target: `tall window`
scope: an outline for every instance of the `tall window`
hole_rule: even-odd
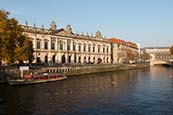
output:
[[[74,43],[73,45],[73,51],[77,50],[76,49],[76,47]]]
[[[38,39],[37,41],[37,45],[36,48],[39,49],[41,48],[41,43]]]
[[[93,57],[93,61],[95,64],[95,57]]]
[[[81,44],[79,42],[78,47],[78,51],[81,51]]]
[[[93,47],[93,52],[95,52],[95,44]]]
[[[100,46],[98,46],[98,53],[100,53]]]
[[[90,57],[88,57],[88,63],[90,63]]]
[[[41,63],[41,61],[40,57],[37,57],[36,59],[36,63]]]
[[[103,47],[103,53],[105,53],[105,47]]]
[[[86,61],[86,57],[84,57],[84,61]]]
[[[55,42],[52,41],[51,44],[51,49],[54,50],[55,48]]]
[[[51,40],[51,49],[54,50],[55,48],[55,46],[56,38],[52,37]]]
[[[67,43],[67,50],[70,51],[70,43]]]
[[[88,48],[88,52],[90,52],[91,46],[89,43]]]
[[[67,40],[67,51],[70,51],[71,49],[71,41],[69,40]]]
[[[48,49],[48,42],[46,40],[44,43],[44,49]]]
[[[60,50],[63,50],[63,44],[64,43],[60,42]]]
[[[76,60],[77,58],[75,53],[74,58],[74,63],[76,63]]]
[[[81,57],[79,55],[78,60],[78,62],[81,63]]]
[[[84,44],[83,46],[83,50],[85,53],[86,49],[86,44]]]
[[[109,51],[109,47],[107,47],[107,54]]]

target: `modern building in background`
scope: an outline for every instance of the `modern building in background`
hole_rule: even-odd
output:
[[[49,29],[45,29],[43,25],[41,28],[36,27],[36,23],[33,27],[27,25],[29,24],[23,25],[24,30],[24,34],[28,35],[31,39],[33,44],[34,52],[34,59],[33,63],[61,63],[59,64],[68,63],[90,63],[94,64],[103,63],[111,63],[111,41],[107,38],[103,38],[101,32],[99,31],[96,32],[95,36],[86,35],[73,33],[70,25],[67,25],[66,28],[57,29],[56,26],[55,21],[51,22],[50,27]]]

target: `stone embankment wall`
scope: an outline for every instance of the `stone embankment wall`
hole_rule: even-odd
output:
[[[116,71],[123,70],[132,69],[136,69],[148,67],[151,65],[147,63],[144,64],[129,64],[117,65],[113,64],[103,65],[89,65],[85,66],[69,67],[62,67],[54,68],[56,67],[52,68],[44,68],[45,70],[43,71],[50,72],[54,72],[52,73],[56,72],[63,73],[68,76],[80,75],[84,74],[97,73],[105,72]]]
[[[19,76],[19,72],[20,74],[19,69],[15,68],[4,67],[0,67],[0,83],[6,83],[7,82],[7,78],[10,77],[15,77]]]
[[[122,65],[114,64],[106,64],[90,65],[83,65],[77,66],[61,67],[41,67],[33,68],[30,70],[34,73],[33,74],[43,73],[45,72],[52,73],[62,73],[68,76],[72,76],[85,74],[98,73],[104,72],[117,71],[131,69],[136,69],[148,67],[151,65],[148,63],[144,63],[146,64],[120,64]],[[4,68],[0,70],[0,83],[5,82],[7,77],[16,77],[20,76],[20,73],[18,69],[14,68]]]

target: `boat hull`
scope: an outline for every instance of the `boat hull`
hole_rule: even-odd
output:
[[[10,80],[8,81],[10,85],[21,85],[34,84],[43,83],[56,81],[68,79],[67,78],[66,76],[57,78],[45,79],[34,79],[24,80],[20,79],[14,80]]]

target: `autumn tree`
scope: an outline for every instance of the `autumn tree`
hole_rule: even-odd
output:
[[[129,49],[126,49],[126,59],[125,57],[126,62],[133,61],[138,61],[139,57],[139,53],[137,51],[133,51]]]
[[[32,47],[32,43],[31,42],[27,36],[23,34],[23,30],[21,26],[19,25],[17,20],[14,18],[8,18],[9,12],[2,10],[0,10],[0,53],[0,60],[1,60],[8,64],[13,64],[11,63],[17,62],[22,63],[23,61],[32,60],[33,58],[32,54],[33,54],[34,51]]]
[[[141,58],[143,61],[148,60],[150,59],[150,55],[148,53],[144,52],[142,53],[141,54]]]
[[[170,49],[170,54],[173,55],[173,45]]]

